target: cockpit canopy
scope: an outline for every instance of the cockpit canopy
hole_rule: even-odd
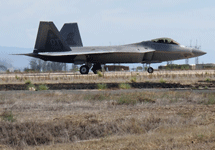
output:
[[[170,44],[181,45],[172,39],[170,38],[156,38],[158,39],[154,39],[150,41],[157,43],[163,43]]]

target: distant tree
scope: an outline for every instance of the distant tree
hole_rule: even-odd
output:
[[[71,71],[75,72],[78,71],[78,66],[74,64],[72,64]]]
[[[7,67],[6,67],[2,65],[0,65],[0,71],[4,71],[8,70]]]
[[[66,63],[52,62],[48,62],[38,59],[33,58],[30,62],[30,67],[32,70],[39,71],[44,71],[42,72],[51,71],[66,71],[67,67]]]
[[[30,64],[30,68],[34,70],[37,70],[38,69],[37,64],[37,59],[31,59]]]
[[[10,59],[0,58],[0,66],[5,66],[7,68],[13,68],[12,63],[11,65],[11,60]]]
[[[142,66],[138,66],[136,69],[136,71],[141,70],[144,68]]]
[[[52,61],[51,66],[52,71],[63,71],[64,69],[64,63],[54,62],[53,63]]]

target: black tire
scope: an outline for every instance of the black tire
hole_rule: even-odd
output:
[[[88,74],[89,70],[89,67],[86,65],[84,65],[80,67],[80,73],[83,74]]]
[[[153,73],[154,69],[151,67],[150,67],[147,69],[148,73]]]
[[[92,67],[92,71],[95,73],[93,74],[97,74],[98,71],[102,71],[101,65],[99,64],[94,64],[93,69]]]

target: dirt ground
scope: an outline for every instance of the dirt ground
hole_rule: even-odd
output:
[[[113,92],[109,90],[103,90],[96,92],[80,92],[82,93],[54,91],[50,93],[46,92],[11,92],[13,93],[3,92],[0,93],[0,114],[1,118],[0,125],[0,148],[5,149],[85,149],[177,149],[215,149],[215,91],[206,92],[180,91],[139,91],[123,92],[124,90]]]

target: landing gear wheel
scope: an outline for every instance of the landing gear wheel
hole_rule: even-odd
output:
[[[154,69],[151,67],[150,67],[147,69],[148,73],[153,73]]]
[[[99,64],[94,64],[92,70],[94,73],[95,74],[97,74],[98,71],[102,71],[101,65]]]
[[[89,67],[86,65],[84,65],[80,67],[80,73],[83,74],[88,74],[89,70]]]

